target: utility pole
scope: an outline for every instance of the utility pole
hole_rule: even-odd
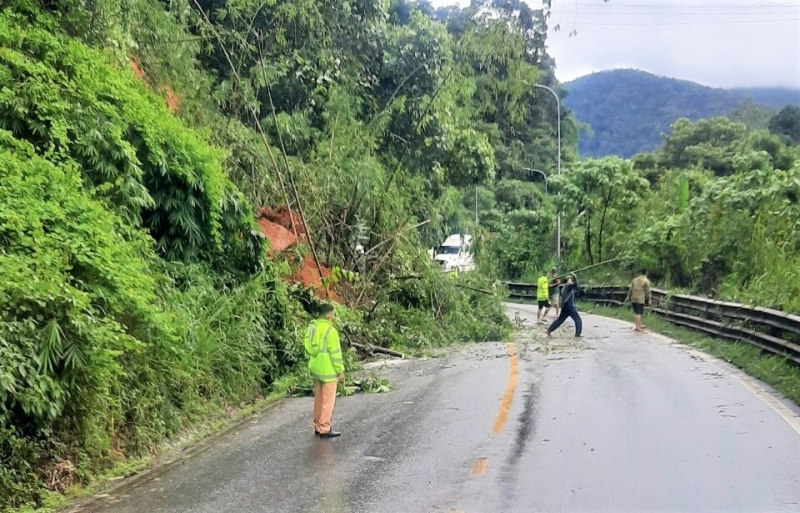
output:
[[[561,171],[561,112],[560,99],[557,93],[549,87],[538,84],[534,84],[533,87],[544,89],[550,92],[555,97],[557,105],[557,139],[558,151],[557,164],[558,174],[560,177]],[[561,261],[561,218],[560,205],[557,214],[557,239],[556,243],[557,247],[557,260]],[[559,191],[559,200],[561,195]]]

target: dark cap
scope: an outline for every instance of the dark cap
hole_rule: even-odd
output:
[[[318,308],[318,310],[317,314],[319,318],[322,318],[328,315],[333,312],[334,312],[334,308],[332,304],[328,303],[321,303]]]

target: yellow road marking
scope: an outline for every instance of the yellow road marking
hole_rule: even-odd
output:
[[[476,458],[476,459],[472,467],[471,474],[474,475],[484,475],[488,467],[489,462],[488,458]]]
[[[508,419],[518,378],[519,360],[513,344],[509,343],[507,346],[507,351],[510,358],[510,371],[505,391],[492,430],[495,433],[501,433]],[[471,475],[484,475],[489,467],[489,458],[476,458],[471,469]],[[455,511],[451,513],[464,513],[460,511]]]
[[[492,431],[495,433],[501,433],[508,419],[518,378],[518,371],[519,361],[513,344],[509,343],[507,346],[507,350],[510,357],[510,372],[506,388],[502,400],[501,405],[495,420]]]

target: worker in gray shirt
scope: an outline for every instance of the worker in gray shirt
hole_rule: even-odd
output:
[[[635,327],[634,331],[639,332],[643,331],[642,316],[645,306],[649,306],[652,301],[650,282],[647,277],[647,271],[643,268],[639,273],[632,281],[625,301],[630,301],[635,317]]]

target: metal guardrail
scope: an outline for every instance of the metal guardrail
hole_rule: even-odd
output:
[[[800,364],[800,316],[786,313],[771,309],[723,301],[718,301],[692,295],[670,294],[664,290],[652,289],[653,305],[647,309],[672,323],[730,340],[748,343],[768,352],[785,357],[795,363]],[[603,286],[582,288],[578,297],[579,301],[588,301],[613,306],[622,306],[627,295],[628,287]],[[507,282],[509,298],[536,301],[536,284]]]

